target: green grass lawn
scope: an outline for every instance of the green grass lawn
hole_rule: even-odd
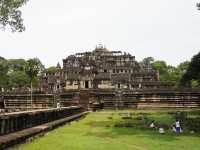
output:
[[[184,130],[184,133],[177,135],[173,133],[168,129],[175,120],[173,116],[173,112],[177,110],[169,110],[141,110],[107,111],[95,112],[91,113],[85,118],[79,121],[77,121],[54,130],[46,134],[44,137],[38,138],[17,148],[19,150],[200,150],[200,134],[191,134],[188,130]],[[157,130],[153,130],[148,128],[149,120],[154,120],[159,125],[165,125],[166,129],[166,133],[163,135],[159,134]],[[125,119],[122,117],[126,116],[128,111],[131,117]],[[190,112],[190,117],[195,117],[196,113]]]

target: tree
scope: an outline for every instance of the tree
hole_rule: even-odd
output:
[[[179,71],[183,74],[186,72],[190,64],[190,61],[185,61],[181,63],[180,63],[177,68],[178,68]]]
[[[31,106],[32,104],[32,91],[33,89],[32,84],[34,80],[38,75],[44,68],[44,67],[38,58],[33,58],[35,59],[29,59],[27,62],[25,69],[26,74],[28,75],[30,79],[31,91]]]
[[[47,73],[56,73],[59,69],[56,67],[53,66],[48,68],[45,70]]]
[[[197,7],[199,11],[200,9],[200,3],[197,3]]]
[[[0,22],[1,28],[5,29],[7,25],[8,26],[9,26],[14,33],[16,31],[21,32],[25,30],[25,28],[23,24],[23,20],[21,16],[22,14],[19,8],[23,6],[29,0],[1,0],[0,3]]]
[[[8,80],[9,82],[7,74],[9,70],[8,61],[5,59],[1,57],[0,62],[0,91],[6,88],[7,86],[8,88]]]
[[[193,57],[190,64],[189,65],[187,70],[183,76],[181,80],[181,85],[184,86],[190,86],[194,85],[196,86],[200,86],[200,51],[197,55],[193,56]]]
[[[146,57],[148,58],[144,58],[142,62],[146,65],[149,65],[153,63],[154,62],[154,58],[152,57]]]
[[[161,61],[159,60],[154,62],[153,61],[152,65],[154,69],[159,71],[160,75],[165,74],[167,71],[167,65],[165,61]]]
[[[186,62],[181,63],[176,67],[169,65],[168,66],[166,62],[161,60],[162,61],[158,60],[160,61],[156,61],[152,63],[153,68],[159,71],[160,75],[160,80],[166,82],[170,82],[174,84],[175,86],[179,86],[180,85],[180,81],[183,75],[186,71],[188,67],[188,65],[191,63],[188,61],[184,61]]]
[[[27,62],[23,59],[10,59],[8,60],[9,64],[9,72],[16,71],[25,71],[26,63]]]
[[[10,73],[9,74],[9,81],[11,86],[14,87],[24,87],[28,85],[29,83],[29,78],[27,74],[23,71],[14,71]]]

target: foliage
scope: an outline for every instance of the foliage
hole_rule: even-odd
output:
[[[23,59],[12,59],[8,60],[9,62],[9,70],[12,71],[24,71],[26,66],[26,61]]]
[[[21,87],[27,87],[31,80],[33,84],[33,86],[37,86],[39,82],[39,77],[37,76],[33,76],[35,77],[31,79],[28,75],[26,71],[26,68],[30,60],[27,61],[23,59],[10,59],[6,60],[5,58],[1,57],[0,58],[0,91],[2,87],[4,89],[9,89]],[[41,72],[44,68],[39,59],[35,58],[33,59],[32,59],[38,66],[39,72]]]
[[[0,24],[3,29],[5,29],[6,26],[9,26],[14,33],[16,31],[21,32],[25,30],[25,28],[23,24],[23,20],[21,16],[22,14],[19,8],[23,6],[29,0],[1,0],[0,3]]]
[[[50,67],[45,70],[45,72],[50,73],[56,73],[58,70],[58,68],[53,66]]]
[[[3,88],[8,86],[8,78],[7,74],[9,70],[9,68],[7,60],[5,60],[5,59],[1,57],[0,62],[0,91],[2,87]]]
[[[165,61],[156,61],[152,63],[153,68],[159,71],[160,75],[165,74],[167,71],[167,65]]]
[[[154,62],[154,58],[152,57],[146,57],[148,58],[144,58],[142,62],[146,65],[152,64]]]
[[[173,83],[175,86],[179,86],[180,85],[180,81],[183,75],[186,71],[190,63],[191,62],[187,61],[180,63],[177,67],[169,65],[166,65],[168,64],[164,61],[162,60],[158,60],[153,62],[152,61],[152,66],[154,69],[159,71],[160,77],[160,81],[169,82]]]
[[[29,82],[29,78],[25,72],[23,71],[14,71],[9,74],[9,79],[10,83],[12,86],[13,87],[20,87],[27,86]]]
[[[38,58],[32,58],[34,59],[29,59],[26,64],[25,71],[28,76],[29,76],[30,80],[31,83],[38,75],[40,73],[44,70],[44,67],[41,62]]]
[[[186,71],[181,79],[181,85],[186,86],[200,86],[200,51],[197,55],[193,56],[193,57],[190,64],[189,65],[187,71]]]

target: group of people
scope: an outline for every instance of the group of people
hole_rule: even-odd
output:
[[[178,120],[176,120],[175,124],[172,125],[172,131],[175,133],[182,133],[183,131],[182,127],[181,129],[180,121]],[[149,127],[152,128],[156,128],[157,129],[158,128],[159,129],[159,133],[164,134],[165,132],[164,128],[162,127],[157,127],[154,122],[155,121],[152,121]]]

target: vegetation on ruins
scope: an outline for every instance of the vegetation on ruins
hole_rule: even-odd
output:
[[[10,27],[10,28],[13,32],[18,31],[16,32],[21,32],[25,30],[25,27],[23,23],[22,14],[21,10],[19,8],[23,6],[29,0],[1,0],[0,3],[0,27],[4,29],[8,26]]]
[[[112,111],[107,111],[95,112],[91,113],[82,120],[76,122],[72,122],[62,127],[50,132],[43,137],[34,140],[26,144],[20,146],[16,149],[23,150],[38,150],[49,149],[64,150],[68,149],[73,150],[88,150],[86,149],[98,150],[143,150],[199,150],[200,145],[199,140],[199,126],[198,126],[200,122],[199,118],[200,110],[192,110],[188,109],[184,110],[164,109],[160,110],[134,110]],[[183,133],[178,135],[172,132],[171,128],[173,124],[177,118],[181,119],[181,125],[183,125]],[[149,126],[152,120],[154,120],[156,126],[163,127],[165,130],[165,134],[160,134],[157,129],[150,129]],[[195,119],[195,125],[191,121]],[[197,129],[194,132],[193,129]]]

